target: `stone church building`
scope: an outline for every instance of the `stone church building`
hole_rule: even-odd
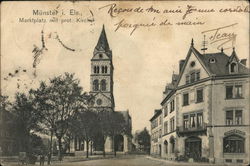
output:
[[[112,52],[109,46],[104,26],[103,27],[99,39],[93,53],[93,56],[91,60],[91,64],[90,87],[90,93],[95,97],[95,101],[93,107],[94,110],[99,111],[115,111],[115,103],[113,92],[113,84],[114,86],[113,78],[114,68],[112,58]],[[116,151],[121,152],[127,153],[127,152],[131,151],[132,145],[131,139],[131,135],[117,135],[114,140],[110,137],[107,138],[105,144],[105,152],[112,152],[114,148],[112,147],[116,146]],[[86,142],[83,140],[79,140],[78,138],[74,138],[74,139],[71,143],[70,152],[82,154],[81,152],[86,151]],[[131,117],[128,110],[124,111],[116,111],[118,113],[122,114],[127,124],[132,128]],[[102,149],[98,143],[93,142],[89,145],[89,149],[93,149],[94,152],[101,151]]]

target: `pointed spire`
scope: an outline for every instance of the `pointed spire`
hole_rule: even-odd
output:
[[[191,44],[191,46],[194,46],[194,42],[192,37]]]
[[[231,62],[235,57],[236,61],[239,61],[239,59],[236,54],[235,49],[235,47],[233,47],[233,50],[231,55],[229,59],[229,62]]]
[[[102,30],[102,31],[99,38],[98,42],[95,48],[98,50],[104,49],[102,50],[109,51],[110,50],[106,35],[104,24]]]

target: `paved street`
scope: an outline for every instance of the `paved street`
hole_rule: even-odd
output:
[[[53,166],[215,166],[214,164],[202,163],[191,163],[177,162],[169,161],[161,159],[156,159],[148,156],[140,155],[128,155],[126,156],[121,156],[117,158],[107,159],[92,160],[88,161],[73,162],[67,163],[63,163],[53,164]]]
[[[171,161],[160,159],[153,158],[149,156],[141,155],[120,155],[115,158],[98,159],[94,159],[86,161],[85,157],[81,160],[78,160],[80,159],[68,161],[64,160],[64,161],[60,163],[59,162],[55,162],[50,166],[226,166],[226,164],[222,164],[218,165],[219,164],[199,163],[195,163],[179,162]],[[16,163],[5,163],[1,165],[4,166],[18,166],[18,164]],[[35,165],[39,165],[38,161]],[[231,166],[235,166],[235,164],[231,164]]]

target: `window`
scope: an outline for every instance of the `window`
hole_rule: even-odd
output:
[[[242,110],[236,110],[235,113],[235,124],[237,125],[241,125],[242,123]]]
[[[233,97],[233,86],[226,86],[226,98],[228,99],[232,99]]]
[[[232,125],[233,123],[233,110],[228,110],[230,111],[226,111],[226,125]]]
[[[191,73],[191,81],[190,79],[191,83],[195,82],[195,72]]]
[[[223,149],[224,153],[244,153],[245,139],[243,137],[236,135],[232,135],[225,137],[223,140]]]
[[[201,113],[197,113],[197,125],[198,129],[200,127],[202,127],[203,123],[203,114]]]
[[[189,95],[190,94],[187,93],[183,94],[183,106],[189,105]]]
[[[242,85],[235,85],[235,98],[242,98]]]
[[[168,114],[168,108],[166,104],[166,107],[164,109],[164,116],[165,118]]]
[[[96,69],[96,73],[99,73],[99,66],[97,66]]]
[[[166,122],[168,121],[164,122],[164,134],[167,134],[168,132],[168,122]]]
[[[200,80],[200,72],[198,69],[197,71],[193,71],[186,75],[186,84],[192,83],[196,81]]]
[[[227,110],[226,113],[226,125],[242,125],[243,123],[242,119],[243,117],[243,111],[241,110],[237,110],[237,109],[235,110]]]
[[[184,115],[183,119],[183,123],[184,129],[188,129],[189,127],[189,119],[188,121],[189,116],[188,115]]]
[[[190,79],[189,75],[186,75],[186,84],[190,83],[189,82],[189,77]]]
[[[159,138],[161,138],[162,134],[162,130],[160,128],[159,130]]]
[[[97,71],[97,67],[95,65],[94,67],[94,73],[98,72]]]
[[[232,64],[231,62],[230,68],[230,72],[233,73],[237,72],[237,65],[234,61]]]
[[[103,55],[101,54],[99,54],[99,58],[102,59],[103,57]]]
[[[226,86],[226,99],[242,98],[243,98],[243,95],[242,91],[243,93],[242,89],[242,85],[230,85]]]
[[[105,67],[105,73],[107,73],[107,69],[108,69],[106,65]]]
[[[196,93],[197,95],[196,102],[198,103],[203,102],[203,89],[199,89],[195,92],[198,92]]]
[[[102,79],[104,80],[101,80],[101,91],[106,91],[106,80]]]
[[[175,140],[172,136],[170,139],[171,147],[171,153],[174,153],[175,151]]]
[[[195,114],[191,114],[190,117],[190,126],[191,128],[195,128],[196,127],[196,123]]]
[[[94,80],[93,83],[93,89],[94,91],[98,91],[99,89],[99,81],[98,80]]]
[[[170,118],[170,130],[171,132],[175,130],[175,121],[174,116],[171,120]]]
[[[214,58],[210,58],[209,61],[209,63],[215,63],[215,59]]]
[[[170,113],[174,111],[175,107],[175,103],[174,98],[170,103]]]
[[[200,80],[200,72],[198,72],[200,71],[196,72],[196,79],[197,81]]]
[[[168,154],[168,141],[166,139],[164,142],[165,150],[165,154]]]
[[[187,114],[183,116],[183,125],[184,129],[195,128],[202,128],[204,123],[203,122],[203,114],[202,112],[198,112],[198,113]]]
[[[163,124],[162,123],[162,119],[160,115],[159,120],[159,125]]]
[[[104,72],[105,68],[103,65],[101,68],[102,69],[102,73],[106,72],[105,71]]]

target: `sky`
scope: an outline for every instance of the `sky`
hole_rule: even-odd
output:
[[[230,1],[226,3],[222,1],[217,2],[199,1],[188,2],[184,1],[179,2],[175,1],[140,2],[102,2],[3,2],[1,8],[1,90],[2,94],[10,96],[11,99],[16,92],[26,92],[30,88],[36,88],[41,80],[48,80],[48,79],[66,72],[75,73],[85,91],[89,91],[90,85],[90,60],[92,56],[104,23],[109,44],[113,53],[114,75],[114,94],[116,106],[115,110],[128,110],[132,118],[133,131],[140,130],[145,127],[150,128],[149,120],[152,116],[155,109],[161,108],[162,94],[166,84],[171,81],[172,72],[178,74],[179,60],[185,59],[193,37],[194,40],[194,46],[197,50],[201,50],[205,31],[227,26],[227,28],[220,30],[221,34],[226,33],[234,36],[234,42],[229,42],[223,46],[226,54],[231,55],[233,45],[240,60],[246,58],[249,64],[249,13],[244,12],[206,13],[200,13],[194,12],[186,16],[186,20],[205,22],[205,25],[177,25],[176,22],[183,21],[183,16],[188,5],[203,9],[206,8],[218,10],[222,8],[226,9],[233,8],[244,8],[249,3],[242,1]],[[139,27],[131,34],[133,28],[124,28],[126,25],[117,29],[118,22],[136,24],[144,24],[154,22],[158,25],[158,23],[167,19],[172,22],[172,26]],[[140,7],[144,9],[144,13],[129,12],[113,13],[116,17],[111,17],[109,11],[110,4],[116,3],[116,7],[120,7],[128,9]],[[55,15],[59,19],[59,23],[53,23],[48,20],[55,16],[41,16],[33,15],[33,10],[53,11],[55,9],[66,14],[64,15]],[[34,60],[34,52],[32,53],[34,47],[42,48],[41,35],[42,29],[44,34],[44,40],[46,48],[40,56],[39,61],[36,65],[36,76],[34,76],[34,68],[32,67]],[[215,31],[206,32],[208,53],[219,52],[218,46],[218,42],[211,44]],[[183,13],[177,14],[147,13],[145,9],[152,7],[161,11],[165,9],[182,9]],[[31,19],[41,18],[47,19],[47,23],[29,23],[20,22],[20,18]],[[78,18],[89,19],[95,21],[74,22]],[[77,10],[82,15],[75,15]],[[61,20],[68,21],[71,19],[71,22],[60,22]]]

